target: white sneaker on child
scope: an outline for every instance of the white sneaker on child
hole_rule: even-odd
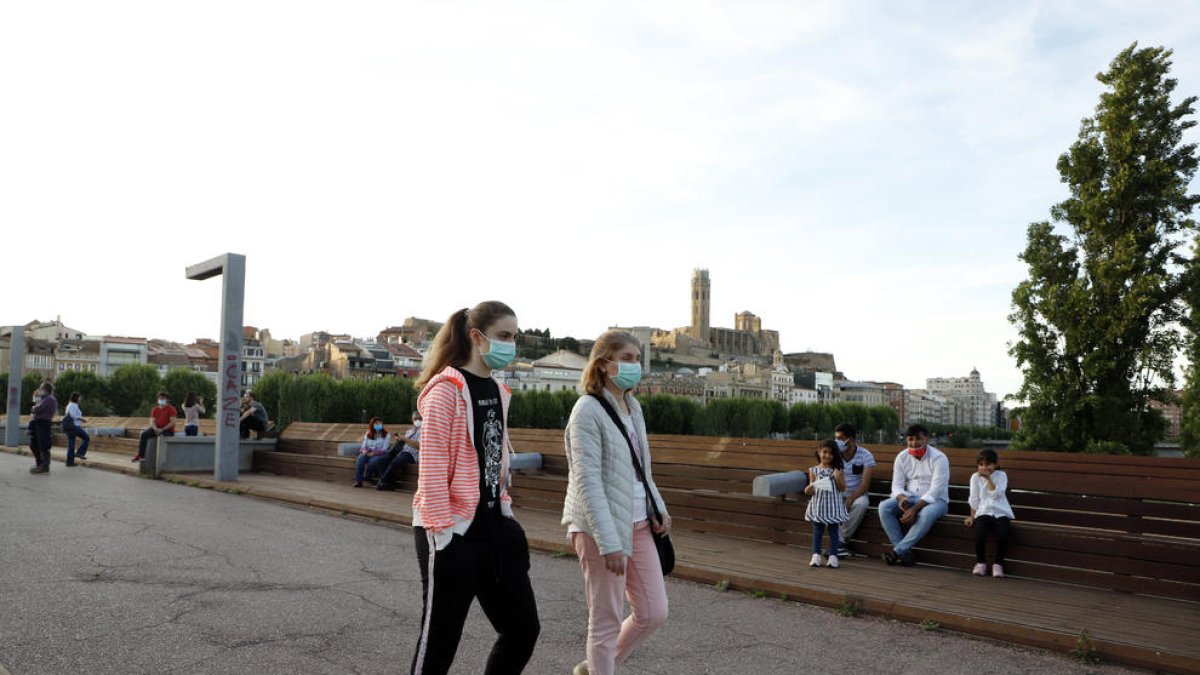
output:
[[[972,570],[972,574],[976,576],[985,576],[987,567],[985,563],[978,563],[974,565]]]
[[[839,567],[839,560],[837,555],[830,555],[827,560],[826,566],[830,568],[835,568],[835,569]]]
[[[814,553],[810,562],[810,567],[820,567],[822,564],[822,556],[818,553]]]
[[[993,578],[1004,578],[1004,569],[1002,565],[998,564],[994,564],[992,567],[992,574]]]

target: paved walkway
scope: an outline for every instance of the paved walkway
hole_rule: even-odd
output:
[[[409,502],[405,495],[250,473],[236,484],[217,484],[199,475],[172,479],[365,516],[369,520],[349,520],[223,494],[54,464],[50,477],[27,474],[29,459],[0,454],[0,506],[9,517],[0,542],[0,659],[14,674],[70,672],[395,672],[404,670],[420,608],[409,534],[390,523],[407,521]],[[842,619],[830,610],[731,592],[671,579],[672,620],[627,666],[630,673],[790,673],[802,670],[973,672],[1085,672],[1063,657],[872,618]],[[529,673],[565,673],[580,657],[586,617],[575,560],[535,555],[534,574],[545,631]],[[519,515],[535,547],[552,551],[566,546],[553,515],[528,511]],[[475,617],[465,637],[458,672],[477,672],[490,642],[490,629]],[[798,569],[791,579],[838,579],[838,590],[825,586],[822,592],[838,600],[855,579],[854,566],[892,572],[869,561],[857,560],[838,572]],[[678,545],[683,562],[721,555],[707,538],[680,533]],[[132,472],[128,458],[96,452],[88,464]],[[939,583],[939,570],[908,571],[902,582]],[[772,545],[775,555],[797,556],[796,550]],[[745,588],[771,587],[750,578]],[[700,576],[693,561],[685,574]]]

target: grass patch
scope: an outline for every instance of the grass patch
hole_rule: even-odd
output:
[[[719,592],[725,592],[729,590],[730,585],[730,581],[727,579],[723,579],[715,583],[714,588]]]
[[[863,610],[863,599],[859,597],[847,594],[843,598],[841,604],[837,607],[836,611],[839,616],[847,618],[854,618],[859,616]]]
[[[925,619],[918,625],[922,630],[929,632],[940,631],[942,627],[940,623],[930,619]]]
[[[752,597],[756,599],[764,599],[767,595],[766,591],[762,590],[756,590],[748,594]]]
[[[780,594],[779,598],[783,601],[788,601],[789,599],[789,594],[785,592]]]
[[[1077,638],[1075,648],[1070,651],[1069,655],[1078,662],[1088,665],[1095,665],[1099,664],[1101,660],[1098,652],[1086,628],[1082,630]]]
[[[551,557],[555,559],[559,559],[568,557],[568,552],[564,549],[557,549],[551,553]]]

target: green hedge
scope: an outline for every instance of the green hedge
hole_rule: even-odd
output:
[[[112,415],[124,417],[146,414],[153,405],[158,390],[166,390],[175,406],[181,409],[186,393],[193,392],[205,398],[207,411],[205,416],[210,417],[215,413],[216,385],[199,372],[183,369],[171,370],[165,378],[160,378],[155,367],[143,364],[129,364],[116,369],[110,377],[103,377],[91,372],[65,371],[54,381],[54,394],[59,403],[60,412],[65,410],[71,394],[77,392],[81,395],[80,407],[86,417],[98,417]],[[32,393],[44,380],[38,374],[27,374],[22,381],[22,412],[28,415]],[[0,374],[0,379],[7,388],[7,374]]]

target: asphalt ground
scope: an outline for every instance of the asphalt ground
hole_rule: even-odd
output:
[[[49,476],[29,475],[30,458],[0,453],[0,670],[19,675],[82,673],[407,673],[420,622],[420,586],[410,529],[252,498],[55,463]],[[1085,666],[1059,655],[871,617],[842,618],[836,611],[668,579],[671,620],[626,663],[621,673],[1030,673],[1139,672],[1107,665]],[[531,570],[543,631],[527,673],[568,673],[584,652],[587,615],[577,561],[534,553]],[[453,673],[480,673],[495,634],[476,606],[471,612]]]

